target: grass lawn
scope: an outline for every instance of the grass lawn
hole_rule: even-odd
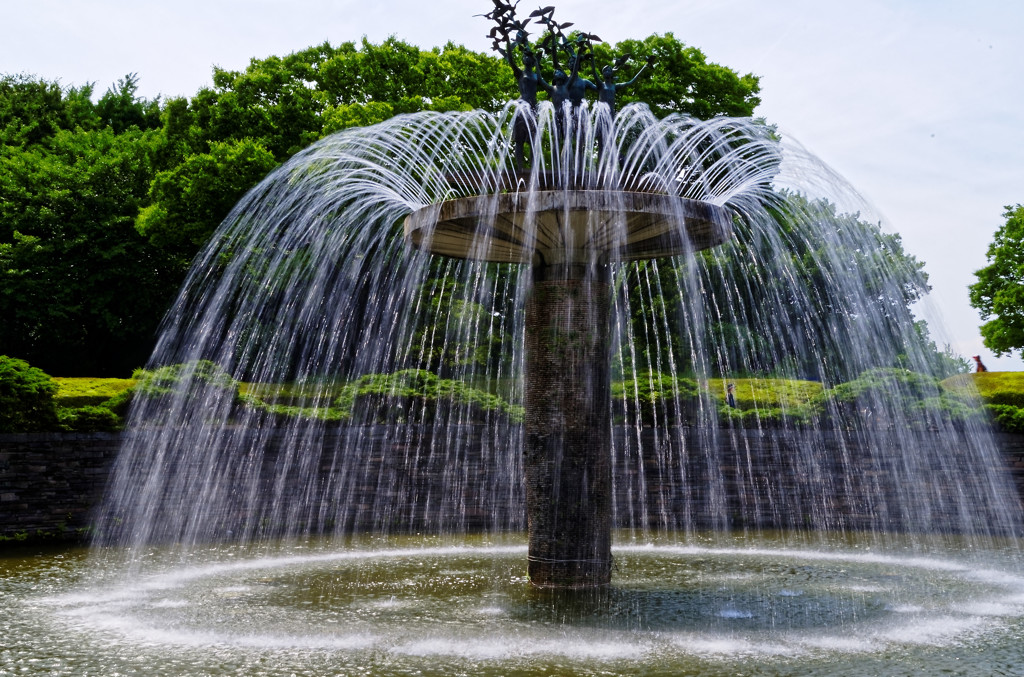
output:
[[[810,404],[824,391],[821,382],[772,378],[742,378],[724,379],[716,378],[707,380],[707,390],[719,403],[725,403],[728,383],[735,384],[735,399],[739,409],[763,408],[767,407],[785,409],[792,409]]]
[[[57,377],[53,379],[58,385],[58,391],[55,397],[55,401],[59,407],[70,408],[99,405],[121,392],[130,388],[137,382],[133,379],[103,378],[70,378]]]
[[[994,393],[1003,391],[1024,392],[1024,372],[1004,372],[988,371],[988,372],[959,375],[948,378],[941,384],[952,390],[959,390],[976,388],[979,395],[985,398]]]

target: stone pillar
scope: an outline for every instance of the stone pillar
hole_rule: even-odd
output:
[[[611,573],[611,453],[609,321],[611,293],[607,266],[564,265],[533,267],[533,286],[526,303],[525,383],[525,442],[524,457],[529,544],[528,573],[533,585],[544,588],[587,588],[609,584]]]

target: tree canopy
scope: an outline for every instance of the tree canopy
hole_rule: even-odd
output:
[[[731,69],[708,61],[704,53],[698,48],[686,45],[669,32],[664,35],[653,35],[641,40],[625,40],[613,46],[601,43],[594,46],[595,58],[600,63],[609,64],[629,54],[634,63],[643,63],[649,56],[656,59],[655,67],[646,71],[631,88],[624,89],[616,98],[619,106],[644,101],[659,117],[674,113],[681,113],[707,120],[717,115],[736,117],[750,117],[759,103],[760,86],[758,77],[752,74],[740,75]]]
[[[139,235],[133,224],[153,173],[150,158],[153,136],[136,128],[118,135],[110,127],[99,130],[58,131],[44,143],[25,149],[0,148],[0,316],[0,351],[43,365],[49,371],[68,375],[122,373],[145,361],[155,329],[172,298],[176,281],[169,273],[165,255]]]
[[[903,249],[901,238],[855,215],[840,212],[827,200],[810,200],[800,194],[781,192],[769,212],[770,220],[763,223],[736,222],[731,242],[699,253],[692,262],[673,260],[640,263],[626,282],[635,301],[630,310],[635,344],[635,370],[659,370],[670,362],[685,372],[692,371],[693,344],[716,354],[717,364],[709,367],[737,373],[782,374],[830,382],[845,381],[872,367],[898,366],[947,375],[961,370],[960,363],[941,354],[931,340],[925,323],[914,319],[911,306],[930,290],[924,264]],[[856,335],[853,327],[866,321],[877,330],[871,351],[852,350],[845,337]],[[701,324],[686,311],[693,303],[683,295],[698,289],[708,313]],[[668,327],[669,344],[644,338],[657,335],[657,327]],[[914,363],[923,358],[930,364]]]
[[[1015,350],[1024,350],[1024,205],[1019,204],[1013,207],[1007,206],[1004,215],[1006,222],[997,230],[987,253],[989,265],[975,272],[978,281],[970,286],[970,304],[980,311],[981,319],[986,321],[981,327],[984,344],[998,355],[1011,353]]]
[[[379,44],[346,42],[336,46],[326,43],[282,57],[254,58],[243,72],[214,68],[213,87],[201,90],[189,101],[170,101],[164,110],[166,143],[178,153],[176,165],[163,170],[154,180],[149,205],[139,221],[139,228],[155,243],[174,243],[181,259],[190,260],[217,227],[235,201],[270,169],[265,158],[230,167],[238,158],[216,144],[225,143],[236,149],[246,148],[252,157],[265,150],[279,163],[323,136],[351,127],[372,125],[396,115],[422,111],[483,110],[494,112],[519,94],[511,68],[498,55],[478,53],[450,42],[441,48],[424,50],[392,37]],[[750,116],[759,102],[759,80],[751,74],[741,76],[727,67],[709,62],[699,49],[688,47],[670,33],[599,47],[598,57],[610,63],[627,53],[640,60],[655,55],[659,64],[621,97],[622,104],[643,99],[660,116],[679,112],[706,119],[717,115]],[[192,203],[193,195],[179,187],[187,173],[196,178],[190,182],[229,184],[229,190],[216,206],[206,199],[201,207]]]

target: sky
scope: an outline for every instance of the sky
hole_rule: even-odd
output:
[[[967,288],[986,261],[987,249],[1008,205],[1024,203],[1024,39],[1024,3],[1016,0],[860,0],[840,3],[817,0],[558,0],[556,16],[611,42],[668,32],[705,53],[709,61],[760,77],[762,103],[756,112],[812,152],[853,185],[881,217],[883,229],[901,234],[905,249],[925,263],[933,291],[915,310],[928,321],[935,339],[963,356],[980,355],[990,370],[1024,370],[1020,354],[998,358],[982,345],[978,312],[969,306]],[[328,41],[333,44],[367,37],[376,43],[391,35],[428,49],[452,41],[480,51],[489,50],[488,20],[473,16],[490,10],[489,0],[243,0],[30,0],[0,0],[4,27],[0,48],[0,73],[26,73],[71,86],[94,82],[99,94],[129,72],[138,74],[142,96],[190,96],[211,82],[212,66],[242,70],[251,58],[286,54]],[[519,13],[527,14],[535,7],[524,2]]]

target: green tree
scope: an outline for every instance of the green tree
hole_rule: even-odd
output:
[[[987,320],[981,327],[984,344],[998,355],[1008,354],[1016,350],[1024,350],[1024,205],[1019,204],[1014,207],[1007,206],[1004,215],[1006,221],[997,231],[987,253],[989,265],[975,272],[978,281],[969,287],[971,305],[979,310],[982,320]]]
[[[625,55],[632,55],[633,59],[623,73],[622,79],[629,79],[650,56],[656,59],[654,67],[648,69],[631,87],[624,89],[617,99],[617,106],[644,101],[659,118],[672,113],[688,114],[701,119],[709,119],[717,115],[736,117],[750,117],[759,103],[760,86],[758,77],[752,74],[741,75],[727,67],[708,62],[704,53],[696,47],[687,46],[670,33],[663,35],[652,35],[642,40],[625,40],[614,45],[598,44],[594,48],[596,62],[599,67]]]
[[[351,115],[352,123],[379,122],[385,110],[388,116],[425,110],[497,109],[516,92],[511,70],[497,57],[473,52],[453,43],[426,51],[392,37],[377,46],[364,38],[358,46],[351,41],[335,46],[326,43],[282,57],[254,58],[243,72],[214,68],[214,88],[201,90],[189,104],[203,139],[209,142],[252,138],[260,141],[280,162],[324,135],[326,123],[332,122],[330,132],[339,129],[337,111],[358,107],[375,112],[368,116]]]
[[[159,100],[147,101],[136,96],[139,81],[136,74],[131,73],[122,78],[100,98],[95,108],[102,124],[111,127],[115,133],[119,134],[133,128],[141,130],[157,128],[161,126],[161,114]]]
[[[477,109],[496,111],[518,94],[511,68],[497,55],[478,53],[450,42],[443,47],[424,50],[392,37],[377,45],[364,38],[360,43],[322,44],[282,57],[253,58],[245,71],[214,70],[214,87],[199,91],[190,101],[171,100],[163,111],[164,146],[158,155],[161,171],[149,192],[152,202],[137,224],[156,246],[171,246],[177,260],[190,259],[220,224],[238,197],[258,182],[271,167],[252,153],[246,162],[224,148],[264,148],[279,163],[321,137],[346,128],[376,124],[395,115],[426,110],[444,111]],[[670,34],[623,42],[614,47],[598,45],[598,56],[601,63],[631,52],[640,62],[649,55],[658,57],[658,65],[622,96],[622,103],[645,99],[659,115],[682,112],[707,119],[716,115],[749,116],[759,102],[757,77],[740,74],[708,61],[700,50],[686,46]],[[230,187],[220,201],[204,195],[197,203],[188,183],[203,193],[202,183],[214,176],[213,184]]]
[[[135,231],[134,221],[153,174],[149,158],[154,133],[135,130],[116,135],[111,128],[93,131],[59,131],[45,143],[27,149],[0,147],[0,317],[0,352],[24,357],[53,374],[102,376],[124,374],[146,361],[156,328],[176,288],[176,281],[169,281],[166,258]]]
[[[510,69],[497,55],[474,52],[452,43],[426,51],[391,37],[379,45],[368,42],[318,45],[286,56],[252,60],[244,71],[214,70],[214,85],[189,98],[147,101],[137,96],[138,79],[133,73],[118,81],[94,104],[92,86],[67,87],[26,76],[0,76],[0,312],[0,350],[27,357],[55,374],[120,374],[142,363],[152,344],[153,333],[189,262],[226,216],[237,199],[279,163],[322,136],[348,127],[374,124],[397,114],[428,110],[500,109],[518,91]],[[657,55],[660,65],[620,100],[648,99],[659,114],[683,112],[703,117],[750,114],[757,102],[757,80],[707,62],[701,51],[684,46],[670,34],[619,44],[613,54]],[[450,298],[467,302],[465,313],[476,312],[470,300],[454,292]]]
[[[454,110],[476,108],[495,110],[516,91],[510,68],[499,59],[452,44],[426,51],[391,37],[382,44],[346,42],[336,47],[326,43],[285,56],[253,59],[243,72],[214,68],[214,88],[201,90],[190,100],[170,100],[163,112],[162,144],[156,156],[161,168],[149,191],[150,203],[139,216],[137,227],[156,246],[167,249],[180,269],[185,267],[227,215],[237,200],[280,162],[325,135],[350,127],[376,124],[397,114],[426,110]],[[131,87],[131,79],[119,84],[121,91]]]

